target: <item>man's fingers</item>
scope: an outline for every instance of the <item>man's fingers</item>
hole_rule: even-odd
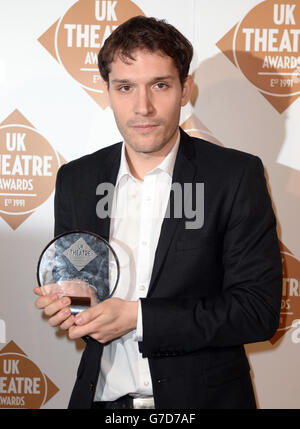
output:
[[[59,284],[55,283],[51,284],[49,284],[41,286],[38,286],[33,289],[33,291],[36,295],[43,296],[49,295],[58,294],[60,293],[62,296],[62,288]]]
[[[80,338],[87,335],[91,335],[95,333],[99,330],[99,318],[103,312],[103,303],[100,303],[83,311],[76,315],[74,319],[74,326],[71,326],[69,330],[69,339],[75,339]]]
[[[77,339],[90,334],[94,333],[95,330],[94,323],[92,322],[88,324],[83,326],[71,326],[69,329],[69,338],[72,339]]]
[[[46,296],[42,296],[37,299],[35,303],[36,308],[44,310],[44,314],[49,317],[53,316],[55,314],[63,308],[68,306],[71,302],[69,297],[64,297],[60,299],[58,299],[57,295],[50,295]]]
[[[75,318],[75,324],[81,326],[81,325],[85,325],[89,323],[97,317],[101,315],[102,311],[102,303],[100,303],[87,309],[79,313]]]
[[[36,308],[41,309],[42,309],[49,305],[53,302],[57,300],[58,298],[58,297],[55,293],[54,295],[40,296],[40,297],[36,299],[35,304]]]
[[[60,329],[64,330],[68,330],[70,327],[74,325],[75,317],[76,316],[72,315],[66,319],[60,326]]]
[[[48,322],[50,326],[55,327],[59,326],[61,330],[66,330],[70,328],[74,324],[75,320],[75,316],[72,315],[69,306],[71,302],[70,298],[66,296],[60,298],[57,293],[53,293],[45,295],[43,290],[39,287],[34,287],[33,291],[38,297],[35,302],[36,308],[44,310],[44,314],[49,317]],[[53,289],[51,289],[55,291],[55,284],[53,284]]]
[[[62,329],[64,330],[66,329],[74,323],[74,316],[71,320],[72,314],[71,316],[71,311],[69,307],[66,307],[59,311],[53,316],[49,319],[49,322],[50,326],[54,327],[58,326]]]
[[[69,297],[64,297],[60,299],[58,299],[56,300],[45,307],[44,310],[45,315],[50,317],[52,316],[65,307],[68,307],[66,306],[70,305],[71,301]]]

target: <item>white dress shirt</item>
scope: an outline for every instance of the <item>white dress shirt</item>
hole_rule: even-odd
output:
[[[114,296],[130,301],[136,301],[147,296],[154,260],[155,253],[164,217],[167,207],[172,181],[173,170],[179,144],[180,136],[179,131],[176,143],[168,154],[158,166],[146,174],[142,182],[131,175],[126,159],[124,142],[122,148],[120,166],[115,188],[110,225],[110,243],[116,252],[120,263],[120,279]],[[137,342],[142,340],[142,326],[141,305],[139,300],[137,329],[109,343],[104,345],[100,373],[94,399],[96,401],[113,401],[124,395],[129,394],[135,397],[141,397],[152,396],[152,385],[148,362],[139,351]]]

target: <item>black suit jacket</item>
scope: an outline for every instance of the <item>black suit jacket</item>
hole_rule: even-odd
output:
[[[139,343],[140,350],[149,362],[156,408],[255,408],[255,403],[248,363],[243,344],[264,341],[272,337],[278,326],[281,300],[282,280],[281,258],[276,231],[276,223],[264,176],[263,165],[258,157],[235,150],[221,147],[189,136],[181,130],[181,139],[173,175],[173,183],[204,183],[204,223],[201,229],[187,229],[185,222],[191,219],[175,217],[172,212],[172,198],[170,198],[170,216],[164,219],[157,248],[148,295],[142,302],[143,326],[143,341]],[[109,238],[109,218],[99,219],[96,214],[96,206],[99,198],[96,194],[97,185],[104,182],[115,183],[120,163],[121,147],[120,143],[103,149],[62,166],[58,173],[55,200],[55,235],[73,229],[85,229]],[[69,404],[69,408],[89,408],[92,403],[100,366],[100,359],[103,346],[92,338],[86,338],[87,343],[78,369],[77,378]],[[195,203],[195,185],[191,197]]]

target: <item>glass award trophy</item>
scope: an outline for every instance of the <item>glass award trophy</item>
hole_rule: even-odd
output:
[[[66,296],[70,297],[71,301],[70,307],[72,314],[76,314],[89,307],[93,306],[106,299],[112,296],[118,284],[120,271],[118,258],[115,252],[108,242],[98,234],[80,230],[74,230],[57,236],[45,247],[38,261],[37,274],[38,285],[42,288],[43,295],[57,293],[59,297]]]

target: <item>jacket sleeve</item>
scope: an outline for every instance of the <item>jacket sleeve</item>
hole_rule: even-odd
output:
[[[68,193],[63,191],[63,177],[64,169],[65,165],[62,165],[57,173],[54,203],[54,217],[55,221],[54,228],[54,237],[64,232],[71,230],[71,221],[70,204],[68,200]]]
[[[236,191],[223,239],[223,283],[221,293],[198,300],[187,297],[179,298],[142,298],[143,330],[143,341],[139,343],[140,351],[148,357],[189,353],[207,347],[226,347],[267,340],[273,336],[278,326],[280,311],[282,287],[282,270],[280,250],[276,230],[276,222],[265,180],[263,166],[259,158],[250,156]]]

